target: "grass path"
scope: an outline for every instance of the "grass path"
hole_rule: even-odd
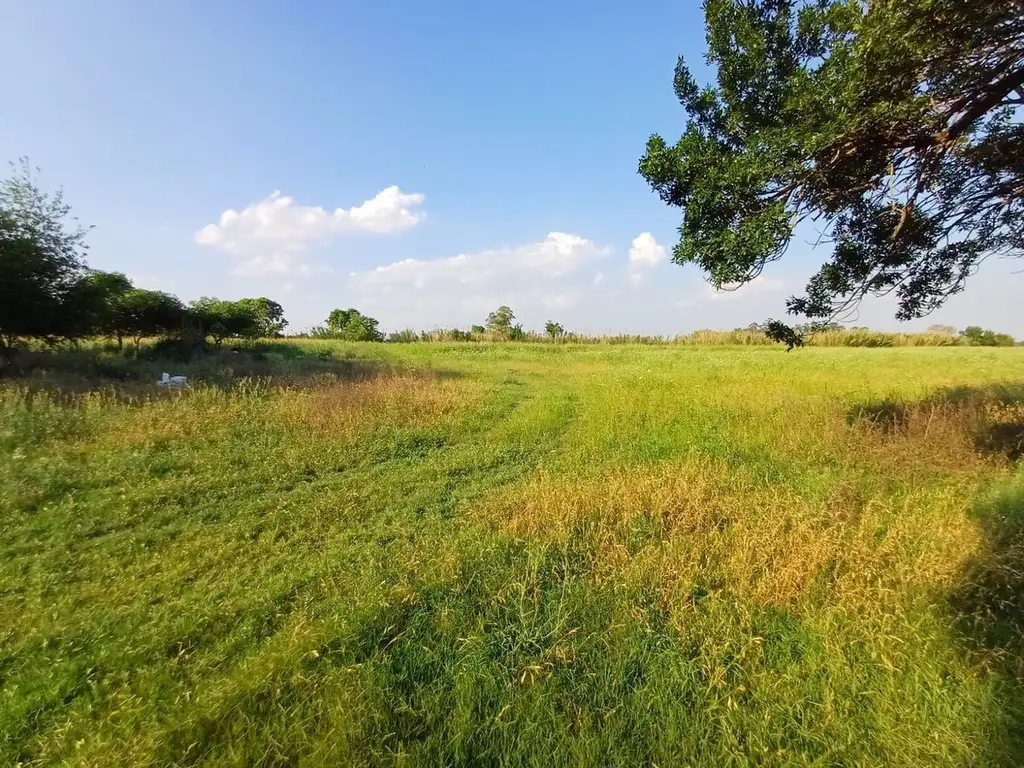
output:
[[[1024,426],[1024,356],[1018,350],[733,350],[411,345],[407,347],[338,346],[336,356],[381,356],[400,372],[364,381],[286,390],[254,385],[204,389],[139,405],[93,394],[69,402],[0,389],[0,558],[0,763],[78,764],[825,765],[1015,765],[1024,756],[1020,604],[1024,479],[1012,464]]]

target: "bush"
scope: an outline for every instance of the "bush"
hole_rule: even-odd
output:
[[[356,309],[351,308],[346,310],[338,309],[332,310],[328,317],[325,325],[313,329],[311,335],[320,338],[334,338],[349,341],[384,341],[384,335],[378,329],[379,321],[369,316],[364,315]]]
[[[390,333],[387,338],[387,341],[393,343],[407,343],[418,342],[420,338],[419,334],[415,331],[411,329],[406,329],[404,330]]]
[[[960,332],[959,336],[962,343],[969,346],[1013,346],[1016,340],[1008,334],[998,333],[991,330],[983,329],[979,326],[969,326]]]
[[[155,361],[159,360],[186,363],[205,355],[210,351],[210,347],[205,337],[201,337],[197,335],[182,335],[184,336],[163,338],[140,349],[136,356],[142,360]]]

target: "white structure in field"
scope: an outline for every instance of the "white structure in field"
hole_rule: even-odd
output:
[[[171,376],[165,371],[156,382],[158,386],[173,387],[180,387],[187,384],[187,377],[183,375],[179,375]]]

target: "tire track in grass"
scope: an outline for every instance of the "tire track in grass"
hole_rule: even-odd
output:
[[[459,425],[448,439],[426,444],[405,442],[405,449],[392,452],[382,461],[367,461],[334,476],[322,487],[307,482],[289,491],[274,490],[271,496],[296,496],[305,503],[343,488],[353,492],[360,514],[343,518],[346,529],[329,531],[318,573],[308,567],[296,569],[303,579],[284,592],[287,600],[259,600],[253,611],[241,609],[236,600],[230,614],[204,613],[198,625],[211,631],[182,632],[188,621],[175,621],[145,638],[135,637],[133,650],[99,668],[91,663],[89,648],[107,644],[83,640],[84,652],[56,664],[36,654],[8,680],[24,688],[38,687],[41,695],[25,728],[10,733],[4,752],[31,760],[36,749],[48,742],[47,732],[56,725],[62,731],[77,724],[87,734],[89,721],[103,720],[116,691],[77,685],[52,685],[63,667],[69,674],[84,663],[109,682],[123,680],[121,692],[147,697],[146,688],[156,685],[162,701],[175,696],[167,686],[209,688],[211,669],[225,679],[233,668],[259,654],[266,643],[294,623],[293,611],[304,609],[320,597],[324,581],[338,582],[345,570],[386,561],[393,541],[407,548],[431,548],[449,537],[461,505],[495,487],[513,482],[534,467],[545,450],[565,432],[574,414],[574,399],[565,392],[543,393],[513,377],[505,377],[488,404],[476,417]],[[215,583],[201,579],[182,584],[178,597],[162,607],[165,615],[173,615],[175,606],[186,614],[201,605]],[[254,573],[289,572],[305,553],[300,541],[291,542],[276,556],[264,557]],[[150,606],[138,605],[128,613],[119,612],[119,625],[137,627],[152,619]],[[218,556],[225,570],[244,585],[246,578],[237,572],[242,552],[229,548]],[[241,648],[245,628],[250,626],[264,628]],[[348,601],[359,602],[362,579],[355,580]],[[177,547],[189,547],[187,533],[174,540]],[[75,700],[87,693],[90,701],[78,707]],[[265,609],[273,613],[263,622],[258,614]],[[208,671],[205,676],[189,674],[189,669]],[[186,653],[168,653],[177,643]],[[174,670],[158,671],[173,661]],[[211,560],[206,568],[220,570]],[[165,710],[158,719],[168,722]],[[278,581],[276,591],[288,586]],[[43,676],[52,684],[41,686]]]

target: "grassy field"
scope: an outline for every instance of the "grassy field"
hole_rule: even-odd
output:
[[[1021,765],[1024,761],[1024,473],[1014,466],[1024,447],[1024,348],[803,349],[525,345],[350,345],[311,342],[175,370],[210,381],[186,392],[154,393],[158,361],[141,370],[142,381],[91,390],[88,377],[40,373],[0,390],[0,764],[217,765]],[[131,369],[110,361],[97,363],[99,373]]]

